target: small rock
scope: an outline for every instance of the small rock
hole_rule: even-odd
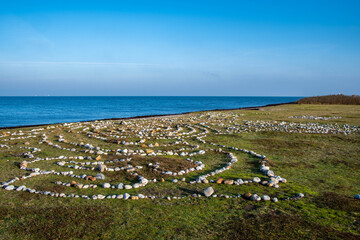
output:
[[[84,185],[80,183],[78,183],[74,185],[75,188],[79,188],[79,189],[83,188]]]
[[[258,183],[262,180],[258,177],[254,177],[252,181],[256,183]]]
[[[244,181],[242,179],[239,179],[237,180],[238,184],[242,185],[240,184],[244,184]]]
[[[105,180],[105,178],[104,174],[99,173],[95,175],[95,178],[101,180]]]
[[[243,195],[244,197],[249,199],[252,195],[252,194],[248,192]]]
[[[270,201],[270,197],[267,195],[263,195],[261,199],[265,201]]]
[[[234,183],[234,180],[228,179],[224,181],[224,184],[231,185]]]
[[[251,196],[250,199],[250,200],[255,201],[259,201],[262,199],[256,194],[255,194]]]
[[[224,181],[223,178],[219,178],[216,182],[216,183],[220,184]]]
[[[205,189],[204,188],[203,192],[206,197],[210,197],[214,192],[214,189],[211,187],[209,187]]]
[[[4,188],[6,190],[14,190],[15,187],[13,185],[9,185]]]
[[[130,194],[126,193],[124,193],[123,198],[124,199],[126,200],[130,198]]]
[[[103,186],[103,188],[110,188],[112,186],[108,183],[104,183]]]
[[[22,167],[26,168],[28,163],[26,162],[28,161],[23,161],[19,164],[20,168]]]
[[[104,172],[106,168],[106,165],[102,164],[99,164],[97,168],[100,172]]]

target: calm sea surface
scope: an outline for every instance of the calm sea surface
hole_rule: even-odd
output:
[[[118,118],[139,116],[169,114],[180,113],[203,110],[227,109],[256,106],[260,106],[270,104],[285,103],[295,101],[302,97],[0,97],[0,127],[31,125],[81,121],[111,118]]]

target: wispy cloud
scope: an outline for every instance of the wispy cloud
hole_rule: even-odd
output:
[[[0,62],[0,64],[6,65],[7,64],[9,65],[14,64],[29,64],[39,65],[43,64],[60,65],[122,65],[141,66],[154,66],[158,64],[137,63],[127,62],[66,62],[46,61],[2,61],[4,62]]]

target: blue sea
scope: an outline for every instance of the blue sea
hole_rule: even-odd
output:
[[[173,114],[204,110],[228,109],[268,105],[273,104],[293,102],[302,97],[0,97],[0,127],[7,127],[31,125],[61,123],[113,118],[122,118],[139,116]]]

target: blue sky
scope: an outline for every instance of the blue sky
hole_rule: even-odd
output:
[[[153,95],[178,96],[305,96],[335,93],[360,94],[360,1],[255,1],[210,1],[149,1],[35,1],[12,1],[2,1],[0,9],[0,96],[68,95],[133,96]]]

